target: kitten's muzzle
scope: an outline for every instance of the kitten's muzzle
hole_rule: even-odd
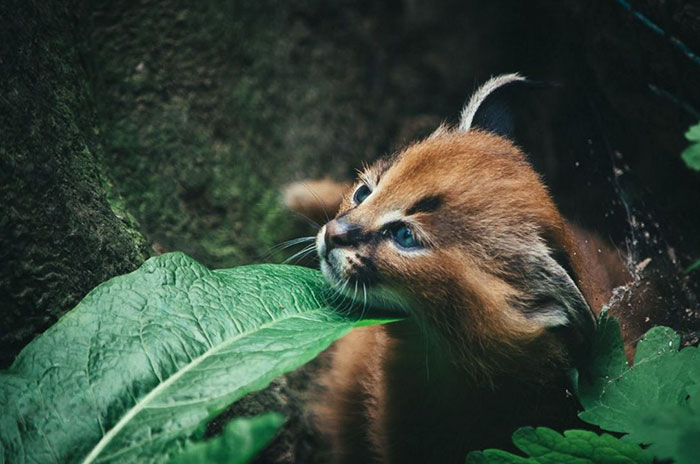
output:
[[[325,227],[324,242],[327,256],[330,251],[335,248],[349,247],[356,246],[359,242],[362,236],[360,227],[349,223],[341,219],[334,219],[327,223]]]

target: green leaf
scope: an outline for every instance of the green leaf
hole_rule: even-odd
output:
[[[169,464],[246,464],[273,440],[284,422],[283,417],[275,413],[270,413],[250,418],[239,418],[232,421],[227,425],[222,434],[205,442],[196,443],[185,448],[184,451],[174,457]]]
[[[600,398],[604,387],[610,379],[615,379],[621,376],[628,367],[625,355],[623,342],[618,322],[615,318],[607,317],[605,310],[600,316],[590,349],[590,354],[584,365],[579,367],[578,382],[578,387],[574,386],[577,391],[577,395],[583,406],[587,408]]]
[[[692,142],[700,142],[700,121],[699,123],[693,126],[691,126],[685,134],[686,139]]]
[[[687,274],[695,270],[696,269],[700,268],[700,260],[698,260],[687,268],[684,272]]]
[[[523,452],[529,457],[522,457],[500,450],[489,449],[482,451],[472,452],[468,455],[467,464],[559,464],[563,463],[572,464],[652,464],[652,456],[634,444],[625,442],[607,434],[598,435],[592,432],[583,430],[566,430],[563,435],[551,429],[544,427],[524,427],[516,431],[513,435],[513,441],[517,448]]]
[[[700,171],[700,143],[694,143],[689,146],[681,153],[681,157],[688,167],[696,171]]]
[[[629,434],[623,437],[629,441],[641,444],[649,444],[649,450],[659,459],[673,458],[677,464],[696,463],[700,452],[700,398],[700,350],[696,347],[688,347],[678,351],[680,339],[674,331],[665,327],[655,327],[648,332],[638,345],[633,367],[624,369],[615,376],[614,370],[606,371],[606,367],[601,367],[598,372],[607,372],[611,374],[594,377],[590,384],[579,384],[579,397],[585,409],[579,416],[585,421],[609,431]],[[612,358],[623,349],[621,339],[610,347]],[[600,355],[595,362],[607,365],[605,356]]]
[[[249,392],[265,387],[272,379],[305,363],[349,331],[354,323],[333,312],[325,298],[327,288],[318,271],[293,266],[263,265],[211,271],[179,252],[150,259],[138,271],[112,279],[96,288],[73,310],[23,350],[9,370],[0,374],[0,456],[12,464],[58,462],[112,462],[161,463],[180,450],[203,423]]]
[[[685,134],[686,139],[693,143],[682,152],[681,157],[689,168],[700,171],[700,122],[697,125],[691,126]]]

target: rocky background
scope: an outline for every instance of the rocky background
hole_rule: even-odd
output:
[[[303,178],[350,178],[356,168],[431,131],[442,121],[454,121],[469,92],[491,75],[518,71],[532,78],[562,84],[553,90],[540,90],[519,102],[516,112],[519,138],[569,218],[600,233],[629,255],[637,286],[653,278],[664,313],[654,322],[676,326],[692,343],[698,329],[698,270],[687,274],[682,271],[700,257],[700,175],[685,166],[678,155],[687,144],[682,133],[700,119],[700,2],[676,0],[517,1],[398,0],[385,2],[300,0],[295,2],[223,0],[64,1],[6,0],[0,3],[0,349],[1,366],[7,366],[22,347],[102,281],[134,269],[150,255],[179,249],[214,269],[283,257],[266,255],[272,245],[310,231],[307,223],[280,207],[279,190],[284,183]],[[278,382],[243,408],[243,412],[270,406],[285,410],[292,418],[289,429],[265,459],[286,462],[311,458],[313,437],[294,399],[308,382],[305,373]]]

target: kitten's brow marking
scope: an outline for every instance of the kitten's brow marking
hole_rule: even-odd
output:
[[[442,205],[443,201],[443,197],[440,195],[430,195],[422,198],[415,203],[407,210],[406,215],[412,215],[421,212],[425,213],[437,211]]]

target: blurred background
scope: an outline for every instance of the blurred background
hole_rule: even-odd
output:
[[[308,178],[351,179],[356,168],[431,132],[441,121],[454,122],[463,103],[477,86],[492,75],[516,71],[537,80],[556,82],[561,85],[516,98],[516,137],[551,188],[558,204],[570,219],[597,232],[631,257],[632,291],[652,280],[665,311],[655,322],[680,328],[689,342],[696,341],[699,271],[684,271],[700,257],[700,174],[686,167],[679,155],[688,145],[683,133],[700,119],[700,2],[676,0],[495,0],[295,1],[254,0],[41,2],[36,0],[4,0],[0,6],[0,302],[2,313],[0,360],[6,367],[21,348],[103,280],[133,270],[150,255],[180,249],[213,269],[285,258],[284,254],[268,256],[269,248],[285,240],[314,232],[305,221],[281,207],[280,188],[291,181]]]

